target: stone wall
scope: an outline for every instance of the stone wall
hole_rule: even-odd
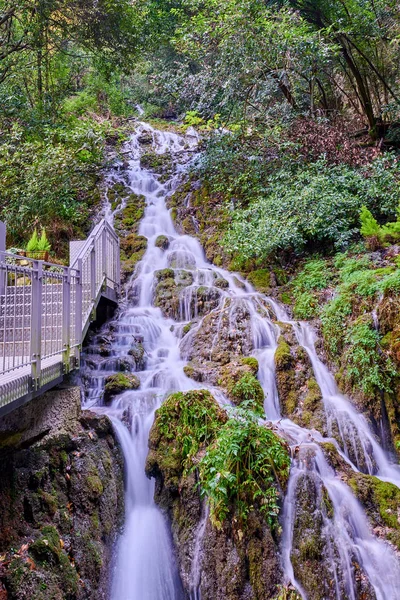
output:
[[[119,528],[123,519],[123,468],[122,457],[108,417],[81,410],[80,389],[76,387],[63,387],[51,391],[0,420],[0,600],[71,600],[90,599],[103,600],[107,597],[111,552]]]

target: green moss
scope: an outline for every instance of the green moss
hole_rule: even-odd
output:
[[[105,397],[109,398],[125,391],[138,389],[140,386],[140,380],[135,375],[124,373],[117,373],[106,378],[105,385]]]
[[[60,537],[55,527],[53,526],[46,526],[41,529],[42,536],[36,540],[30,545],[29,550],[33,557],[40,562],[46,562],[50,564],[55,564],[59,562],[61,552]]]
[[[259,368],[259,364],[257,359],[253,357],[243,357],[241,360],[242,364],[245,365],[249,366],[253,375],[257,375]]]
[[[126,206],[119,212],[115,216],[114,223],[115,229],[119,232],[136,232],[140,222],[144,215],[145,205],[145,200],[144,196],[138,196],[135,194],[131,194],[126,201]]]
[[[269,294],[271,287],[271,278],[270,273],[268,269],[261,269],[250,272],[247,276],[248,281],[256,288],[259,292]]]
[[[189,323],[184,326],[182,332],[183,330],[183,335],[185,335],[190,332],[191,329],[193,325],[192,323]]]
[[[86,479],[86,483],[91,496],[94,497],[98,497],[102,495],[104,490],[102,481],[101,481],[100,477],[96,474],[90,474]]]
[[[14,447],[18,446],[18,445],[22,438],[22,432],[11,433],[7,432],[0,432],[0,449],[2,449]]]
[[[241,379],[230,388],[230,398],[237,404],[244,402],[250,403],[253,407],[253,409],[263,413],[264,399],[264,392],[259,382],[254,375],[250,373],[246,373]]]
[[[292,365],[293,359],[289,345],[286,341],[283,336],[279,336],[278,345],[276,350],[274,359],[276,367],[281,370]]]
[[[394,530],[390,534],[390,538],[400,548],[400,524],[398,514],[398,509],[400,505],[400,489],[392,483],[382,481],[376,477],[360,474],[348,480],[348,483],[351,487],[356,495],[366,508],[369,516],[375,524],[383,525]]]
[[[290,347],[283,336],[281,335],[278,341],[278,345],[274,356],[276,371],[276,379],[280,398],[285,415],[292,415],[296,408],[297,404],[297,399],[295,375],[295,364],[294,357],[292,356]]]
[[[169,246],[169,239],[168,237],[164,235],[159,235],[161,236],[158,236],[155,242],[155,246],[164,250],[166,250]]]
[[[123,253],[122,256],[129,258],[138,253],[143,252],[147,249],[147,244],[148,242],[146,237],[133,233],[121,238],[121,249]]]
[[[322,395],[321,390],[315,378],[311,377],[307,383],[308,391],[303,404],[305,410],[314,411],[318,409],[320,405],[322,399]]]

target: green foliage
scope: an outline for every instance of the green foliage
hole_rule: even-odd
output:
[[[387,245],[391,243],[395,243],[400,240],[400,213],[398,209],[397,214],[397,220],[394,222],[389,222],[381,226],[378,223],[369,210],[363,205],[360,215],[361,226],[360,233],[366,238],[369,243],[369,246],[373,249],[376,247]]]
[[[326,289],[333,279],[333,273],[326,260],[317,258],[307,261],[296,277],[292,282],[291,286],[295,302],[293,312],[295,317],[299,319],[308,319],[316,316],[319,312],[318,291]]]
[[[328,266],[326,261],[321,259],[314,259],[306,262],[293,283],[294,288],[302,291],[319,290],[325,289],[331,281],[333,275],[332,271]]]
[[[47,235],[45,229],[42,229],[42,231],[40,239],[38,242],[37,249],[39,251],[50,251],[51,247],[51,246],[47,238]]]
[[[289,474],[290,459],[286,446],[280,438],[264,425],[258,424],[258,415],[246,408],[239,408],[234,411],[228,421],[219,431],[216,439],[199,463],[199,475],[202,494],[207,496],[210,507],[210,515],[214,525],[220,528],[232,509],[240,521],[245,521],[253,508],[257,506],[261,511],[270,527],[275,527],[279,510],[278,501],[279,497],[278,486],[285,484]]]
[[[202,118],[199,114],[197,110],[193,110],[195,111],[190,111],[186,112],[184,120],[185,125],[188,127],[190,126],[197,127],[205,124],[204,120]]]
[[[343,333],[346,329],[348,319],[352,313],[352,305],[351,300],[348,295],[338,295],[324,306],[321,312],[322,329],[326,347],[331,357],[335,358],[339,357],[343,347]]]
[[[109,129],[109,125],[101,125],[89,120],[78,120],[65,124],[61,123],[57,126],[43,126],[40,132],[24,129],[15,123],[0,148],[0,218],[7,221],[7,230],[13,244],[18,245],[23,243],[27,231],[38,224],[45,227],[53,246],[57,249],[69,236],[87,228],[89,224],[88,219],[90,206],[98,200],[98,194],[96,190],[97,172],[103,156],[104,140]]]
[[[28,252],[34,252],[38,250],[39,241],[38,237],[37,230],[35,229],[32,235],[27,244],[26,248]]]
[[[379,224],[365,205],[364,204],[361,208],[360,216],[361,226],[360,232],[364,237],[368,237],[379,236],[380,230]]]
[[[190,392],[171,394],[157,412],[157,419],[158,429],[165,439],[174,441],[176,455],[181,457],[184,469],[186,474],[193,466],[193,459],[201,448],[209,444],[214,440],[221,425],[226,419],[224,414],[208,391],[202,390]]]
[[[367,396],[373,397],[377,389],[389,392],[393,391],[393,381],[397,374],[396,368],[390,358],[381,355],[379,351],[380,338],[378,332],[372,328],[371,323],[363,319],[357,319],[348,330],[344,338],[346,346],[344,356],[344,360],[347,366],[346,371],[346,376],[351,382],[360,387]]]
[[[251,373],[245,373],[238,382],[236,382],[232,388],[231,393],[234,398],[241,403],[245,401],[249,407],[250,405],[254,412],[260,414],[260,417],[264,412],[263,406],[264,400],[264,392],[257,378]]]
[[[293,310],[294,318],[306,320],[312,318],[318,314],[318,310],[319,306],[318,300],[315,294],[308,292],[301,292],[295,295],[295,302]]]
[[[232,214],[232,226],[226,238],[227,247],[232,252],[237,252],[246,259],[260,257],[266,258],[283,250],[299,253],[307,249],[323,248],[325,250],[331,248],[341,249],[349,245],[357,232],[360,208],[368,202],[369,206],[374,207],[382,214],[393,213],[393,190],[398,204],[397,181],[400,171],[396,164],[386,164],[387,173],[392,179],[392,186],[387,187],[387,181],[380,185],[379,174],[382,169],[382,160],[376,159],[371,165],[368,175],[361,170],[342,165],[331,167],[321,160],[307,165],[288,165],[266,176],[262,187],[258,182],[248,207],[235,209]]]

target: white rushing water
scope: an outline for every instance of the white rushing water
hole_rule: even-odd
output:
[[[321,487],[326,489],[334,510],[334,516],[326,519],[324,526],[326,538],[333,539],[332,550],[332,577],[335,582],[336,600],[357,598],[353,561],[357,561],[374,590],[377,600],[395,600],[399,598],[400,571],[398,561],[389,546],[372,534],[363,509],[347,486],[336,477],[317,442],[323,440],[322,435],[302,428],[282,417],[275,377],[274,356],[280,331],[276,321],[290,322],[282,308],[258,294],[238,277],[208,263],[198,240],[176,232],[165,199],[178,185],[188,151],[196,147],[197,137],[193,130],[183,137],[173,133],[156,131],[147,124],[139,123],[125,151],[129,157],[128,171],[114,169],[109,176],[109,186],[123,179],[134,193],[146,197],[146,210],[138,232],[148,239],[148,248],[131,281],[117,321],[113,324],[113,339],[109,356],[99,356],[95,347],[89,347],[86,354],[87,404],[110,415],[121,444],[126,466],[126,512],[124,529],[117,546],[111,596],[111,600],[180,600],[183,596],[169,530],[163,515],[154,503],[154,483],[147,478],[144,471],[148,445],[148,437],[156,409],[171,391],[183,391],[200,387],[183,373],[188,345],[198,328],[196,326],[182,343],[183,326],[198,316],[197,289],[201,286],[213,293],[215,278],[224,278],[228,287],[219,290],[221,309],[229,299],[229,325],[220,318],[219,327],[236,327],[241,309],[250,315],[252,354],[259,360],[259,378],[264,390],[266,416],[294,448],[301,446],[310,450],[311,460],[294,457],[283,510],[282,559],[285,575],[306,599],[306,594],[295,579],[291,558],[296,507],[297,482],[305,472]],[[336,423],[342,440],[334,441],[353,469],[375,474],[385,480],[400,484],[399,467],[391,463],[374,436],[367,421],[337,389],[332,376],[317,356],[314,345],[314,334],[308,325],[292,323],[296,336],[309,355],[317,381],[321,388],[328,423]],[[191,272],[192,284],[184,288],[179,299],[179,323],[164,317],[160,309],[153,306],[155,271],[173,267],[178,278],[182,268]],[[145,367],[136,373],[142,383],[139,390],[125,392],[116,397],[110,406],[101,406],[105,377],[119,370],[122,361],[133,364],[129,352],[135,339],[143,341]],[[151,145],[158,154],[170,152],[177,157],[177,172],[165,183],[140,165],[143,134],[151,138]],[[193,600],[200,600],[202,541],[208,514],[205,510],[197,532],[192,569],[191,596]],[[169,248],[165,251],[155,245],[160,234],[169,237]],[[109,206],[105,214],[110,221],[115,217]],[[212,390],[219,401],[224,401],[222,393]],[[351,453],[348,444],[354,444]]]

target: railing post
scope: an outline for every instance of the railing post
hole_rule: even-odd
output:
[[[1,255],[6,251],[6,227],[4,222],[0,221],[0,263],[5,260],[5,256]],[[5,290],[6,280],[6,269],[0,264],[0,291],[0,296],[4,294]]]
[[[79,365],[80,357],[80,352],[82,340],[82,317],[83,295],[82,272],[82,259],[80,258],[77,262],[76,288],[75,309],[75,331],[76,349],[76,353],[77,365]]]
[[[90,266],[91,288],[91,295],[92,301],[94,304],[96,297],[96,257],[95,248],[93,244],[93,246],[90,255]]]
[[[121,276],[120,255],[120,240],[118,237],[116,244],[116,272],[115,276],[116,280],[116,291],[118,295],[120,293],[121,281]]]
[[[71,343],[70,339],[71,317],[71,286],[70,269],[66,266],[63,273],[62,288],[62,332],[63,354],[64,373],[68,373],[70,369],[70,351]]]
[[[107,261],[107,230],[105,226],[102,233],[102,260],[103,274],[106,287],[107,285],[108,274]]]
[[[32,383],[34,390],[38,390],[40,386],[42,346],[42,297],[43,275],[43,266],[41,261],[33,261],[32,270],[31,306],[31,336],[30,340],[31,350],[31,371]]]

